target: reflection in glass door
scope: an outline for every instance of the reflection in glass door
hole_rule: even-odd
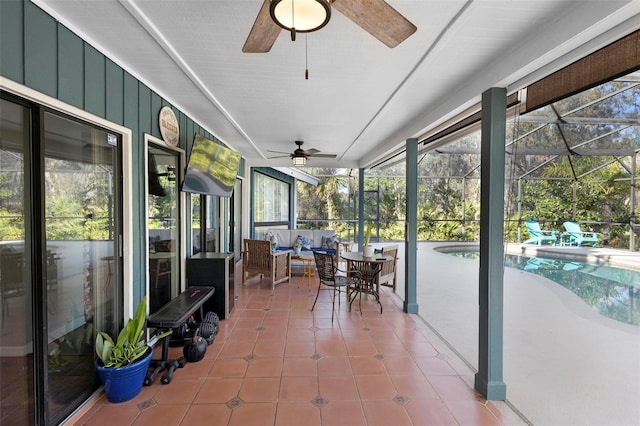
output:
[[[45,220],[44,286],[46,290],[48,375],[48,410],[50,419],[62,418],[72,401],[85,398],[96,386],[93,362],[95,334],[98,329],[113,334],[118,326],[116,318],[122,318],[122,293],[118,285],[120,273],[120,261],[116,247],[118,232],[115,218],[119,200],[113,195],[116,184],[119,137],[104,130],[50,113],[44,112],[44,190]]]
[[[33,374],[33,339],[31,271],[31,246],[25,225],[25,218],[31,217],[27,191],[29,179],[28,160],[31,114],[30,109],[0,98],[0,191],[0,367],[0,424],[34,424],[33,401],[34,392],[32,380]]]
[[[122,298],[121,257],[117,250],[121,224],[120,177],[120,135],[47,111],[38,106],[2,93],[0,127],[0,333],[0,424],[57,424],[87,399],[98,386],[93,365],[95,332],[99,329],[112,333],[122,317]]]
[[[147,223],[149,235],[149,309],[152,314],[167,303],[179,293],[180,272],[180,248],[181,238],[180,231],[181,227],[179,185],[180,156],[178,152],[153,144],[148,144],[148,202]]]

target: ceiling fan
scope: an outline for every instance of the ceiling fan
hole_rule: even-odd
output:
[[[273,8],[286,2],[277,0],[264,0],[249,34],[242,49],[246,53],[261,53],[268,52],[275,42],[282,28],[286,28],[291,31],[292,40],[295,40],[295,32],[309,32],[320,28],[325,25],[330,16],[331,8],[337,10],[365,30],[389,47],[393,48],[402,42],[416,31],[416,27],[395,9],[383,0],[316,0],[325,10],[326,20],[317,27],[305,31],[289,28],[286,24],[281,27],[275,22],[277,18]]]
[[[302,149],[303,141],[295,141],[295,143],[298,147],[291,153],[282,152],[278,151],[273,151],[269,150],[268,152],[283,154],[287,154],[268,158],[279,158],[290,157],[292,160],[294,165],[298,166],[302,166],[306,164],[306,160],[311,157],[320,158],[335,158],[338,156],[335,154],[320,154],[320,151],[314,148],[306,150]]]

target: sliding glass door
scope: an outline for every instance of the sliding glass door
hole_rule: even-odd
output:
[[[67,416],[98,387],[93,365],[95,332],[100,329],[113,334],[123,316],[122,263],[119,241],[121,234],[121,172],[120,135],[5,95],[1,98],[0,146],[0,270],[2,323],[0,333],[1,424],[58,423]]]
[[[48,329],[47,334],[49,415],[53,418],[62,409],[76,398],[85,397],[95,386],[93,345],[97,329],[113,333],[117,327],[116,318],[122,318],[122,294],[117,285],[120,276],[116,236],[120,234],[116,226],[115,216],[119,202],[115,194],[119,140],[117,135],[59,115],[44,112],[44,192],[45,220],[44,285],[46,285],[47,319]]]

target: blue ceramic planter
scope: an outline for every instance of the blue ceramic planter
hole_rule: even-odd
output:
[[[144,358],[127,366],[106,368],[96,363],[96,369],[103,385],[104,391],[108,400],[115,403],[127,401],[135,397],[140,393],[153,353],[149,347]]]

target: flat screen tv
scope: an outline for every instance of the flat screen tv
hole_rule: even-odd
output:
[[[240,164],[241,154],[201,135],[196,135],[189,158],[181,191],[225,197],[231,197]]]

